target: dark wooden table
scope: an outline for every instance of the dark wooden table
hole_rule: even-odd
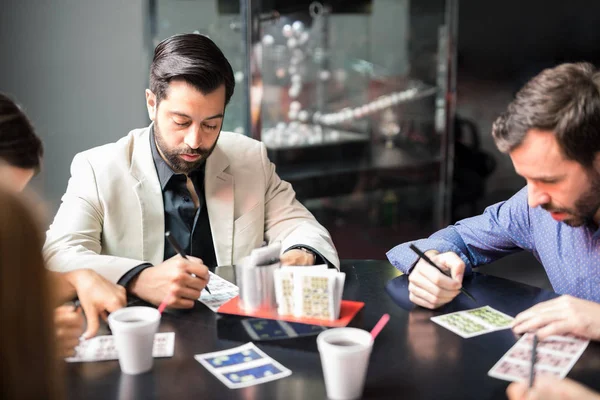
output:
[[[512,316],[534,304],[557,296],[549,292],[496,277],[476,274],[465,282],[465,287],[479,300],[476,305],[462,295],[442,309],[433,312],[419,308],[412,309],[406,295],[406,280],[386,261],[344,260],[341,268],[346,274],[345,299],[364,301],[366,305],[355,321],[365,329],[371,329],[383,313],[390,313],[391,319],[374,344],[363,398],[442,399],[505,399],[506,382],[488,377],[487,372],[517,340],[509,329],[468,339],[464,339],[430,321],[431,316],[487,304]],[[234,328],[240,319],[215,314],[198,302],[193,310],[164,313],[159,332],[176,331],[174,357],[167,359],[155,359],[152,372],[136,376],[121,374],[117,361],[71,364],[66,365],[68,397],[72,399],[256,399],[322,399],[326,397],[320,362],[314,337],[304,338],[295,342],[256,342],[259,347],[272,357],[293,371],[291,377],[243,389],[230,390],[193,359],[193,355],[234,347],[249,341]],[[599,390],[600,345],[592,342],[568,376]],[[390,282],[389,287],[396,296],[396,302],[386,291],[386,285]],[[227,277],[225,269],[219,273]]]

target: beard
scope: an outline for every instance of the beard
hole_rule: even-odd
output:
[[[573,215],[573,217],[563,220],[564,223],[572,227],[579,227],[592,220],[600,208],[600,175],[595,169],[591,168],[588,173],[590,184],[590,188],[577,199],[573,208],[561,208],[553,207],[552,204],[546,204],[541,207],[550,212],[561,212]]]
[[[154,134],[157,147],[165,160],[173,170],[174,172],[187,175],[201,166],[214,150],[218,141],[218,135],[217,139],[211,148],[205,149],[203,148],[193,149],[184,144],[182,149],[169,149],[164,140],[157,123],[154,123]],[[178,156],[182,154],[195,155],[200,155],[199,159],[195,161],[186,161]]]

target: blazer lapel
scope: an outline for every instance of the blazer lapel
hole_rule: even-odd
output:
[[[234,177],[224,170],[229,166],[229,160],[217,144],[212,154],[208,158],[206,163],[205,180],[205,194],[206,202],[216,256],[218,265],[232,265],[233,241],[234,199]]]
[[[139,201],[142,219],[141,223],[142,251],[142,259],[150,262],[156,265],[162,262],[164,257],[164,208],[161,189],[151,152],[149,132],[151,128],[147,128],[145,131],[134,139],[130,172],[137,182],[133,187]]]

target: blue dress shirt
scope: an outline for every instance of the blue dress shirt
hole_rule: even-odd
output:
[[[585,299],[600,302],[600,229],[591,221],[580,227],[571,227],[564,223],[556,221],[542,207],[530,208],[527,202],[527,186],[508,200],[488,207],[482,215],[465,219],[435,233],[428,238],[398,245],[387,252],[387,257],[394,266],[406,274],[419,258],[408,247],[411,242],[423,251],[434,249],[443,252],[451,251],[457,253],[466,264],[465,274],[469,274],[472,268],[490,263],[506,255],[525,250],[532,252],[544,267],[555,291],[560,294],[568,294]]]

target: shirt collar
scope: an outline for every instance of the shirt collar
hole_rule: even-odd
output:
[[[160,154],[157,147],[154,135],[154,124],[151,125],[150,132],[150,142],[152,155],[154,163],[158,176],[162,191],[164,191],[167,185],[173,176],[182,174],[176,174],[171,168],[165,161]],[[190,173],[190,178],[195,179],[198,174],[204,174],[205,167],[206,163],[204,162],[200,167]]]

